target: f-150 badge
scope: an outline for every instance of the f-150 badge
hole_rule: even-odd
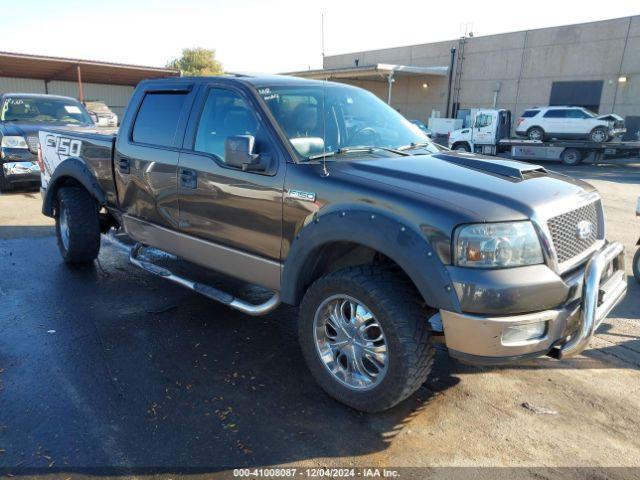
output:
[[[312,192],[306,192],[298,190],[293,189],[289,189],[288,192],[288,196],[289,198],[293,198],[304,201],[314,202],[316,197],[316,194]]]

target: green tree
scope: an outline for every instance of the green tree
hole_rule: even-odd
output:
[[[182,57],[174,59],[167,63],[167,67],[180,70],[183,75],[188,76],[201,76],[218,75],[223,73],[223,66],[215,57],[215,50],[200,48],[186,48],[182,50]]]

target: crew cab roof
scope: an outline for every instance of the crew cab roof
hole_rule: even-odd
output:
[[[235,73],[216,76],[180,77],[171,77],[145,80],[139,85],[154,85],[188,83],[206,83],[212,81],[219,81],[233,83],[241,83],[248,84],[256,88],[267,86],[273,87],[278,86],[295,86],[334,85],[339,85],[343,87],[349,87],[349,85],[335,82],[324,82],[320,80],[307,79],[299,77],[270,74],[254,74]]]

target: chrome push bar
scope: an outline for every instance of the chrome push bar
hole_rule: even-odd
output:
[[[578,329],[565,344],[560,347],[557,358],[562,358],[578,354],[585,349],[599,324],[623,298],[627,290],[627,286],[625,270],[625,255],[624,246],[618,241],[607,245],[590,259],[586,266],[582,290],[582,302],[580,312],[580,323]],[[602,284],[603,278],[608,271],[611,264],[614,270],[607,280]]]

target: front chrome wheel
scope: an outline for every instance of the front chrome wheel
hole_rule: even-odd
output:
[[[315,345],[318,353],[326,369],[341,383],[351,389],[360,391],[370,389],[376,386],[383,380],[388,368],[388,357],[387,342],[382,327],[369,308],[355,298],[345,295],[334,295],[324,300],[316,311],[314,319]]]

